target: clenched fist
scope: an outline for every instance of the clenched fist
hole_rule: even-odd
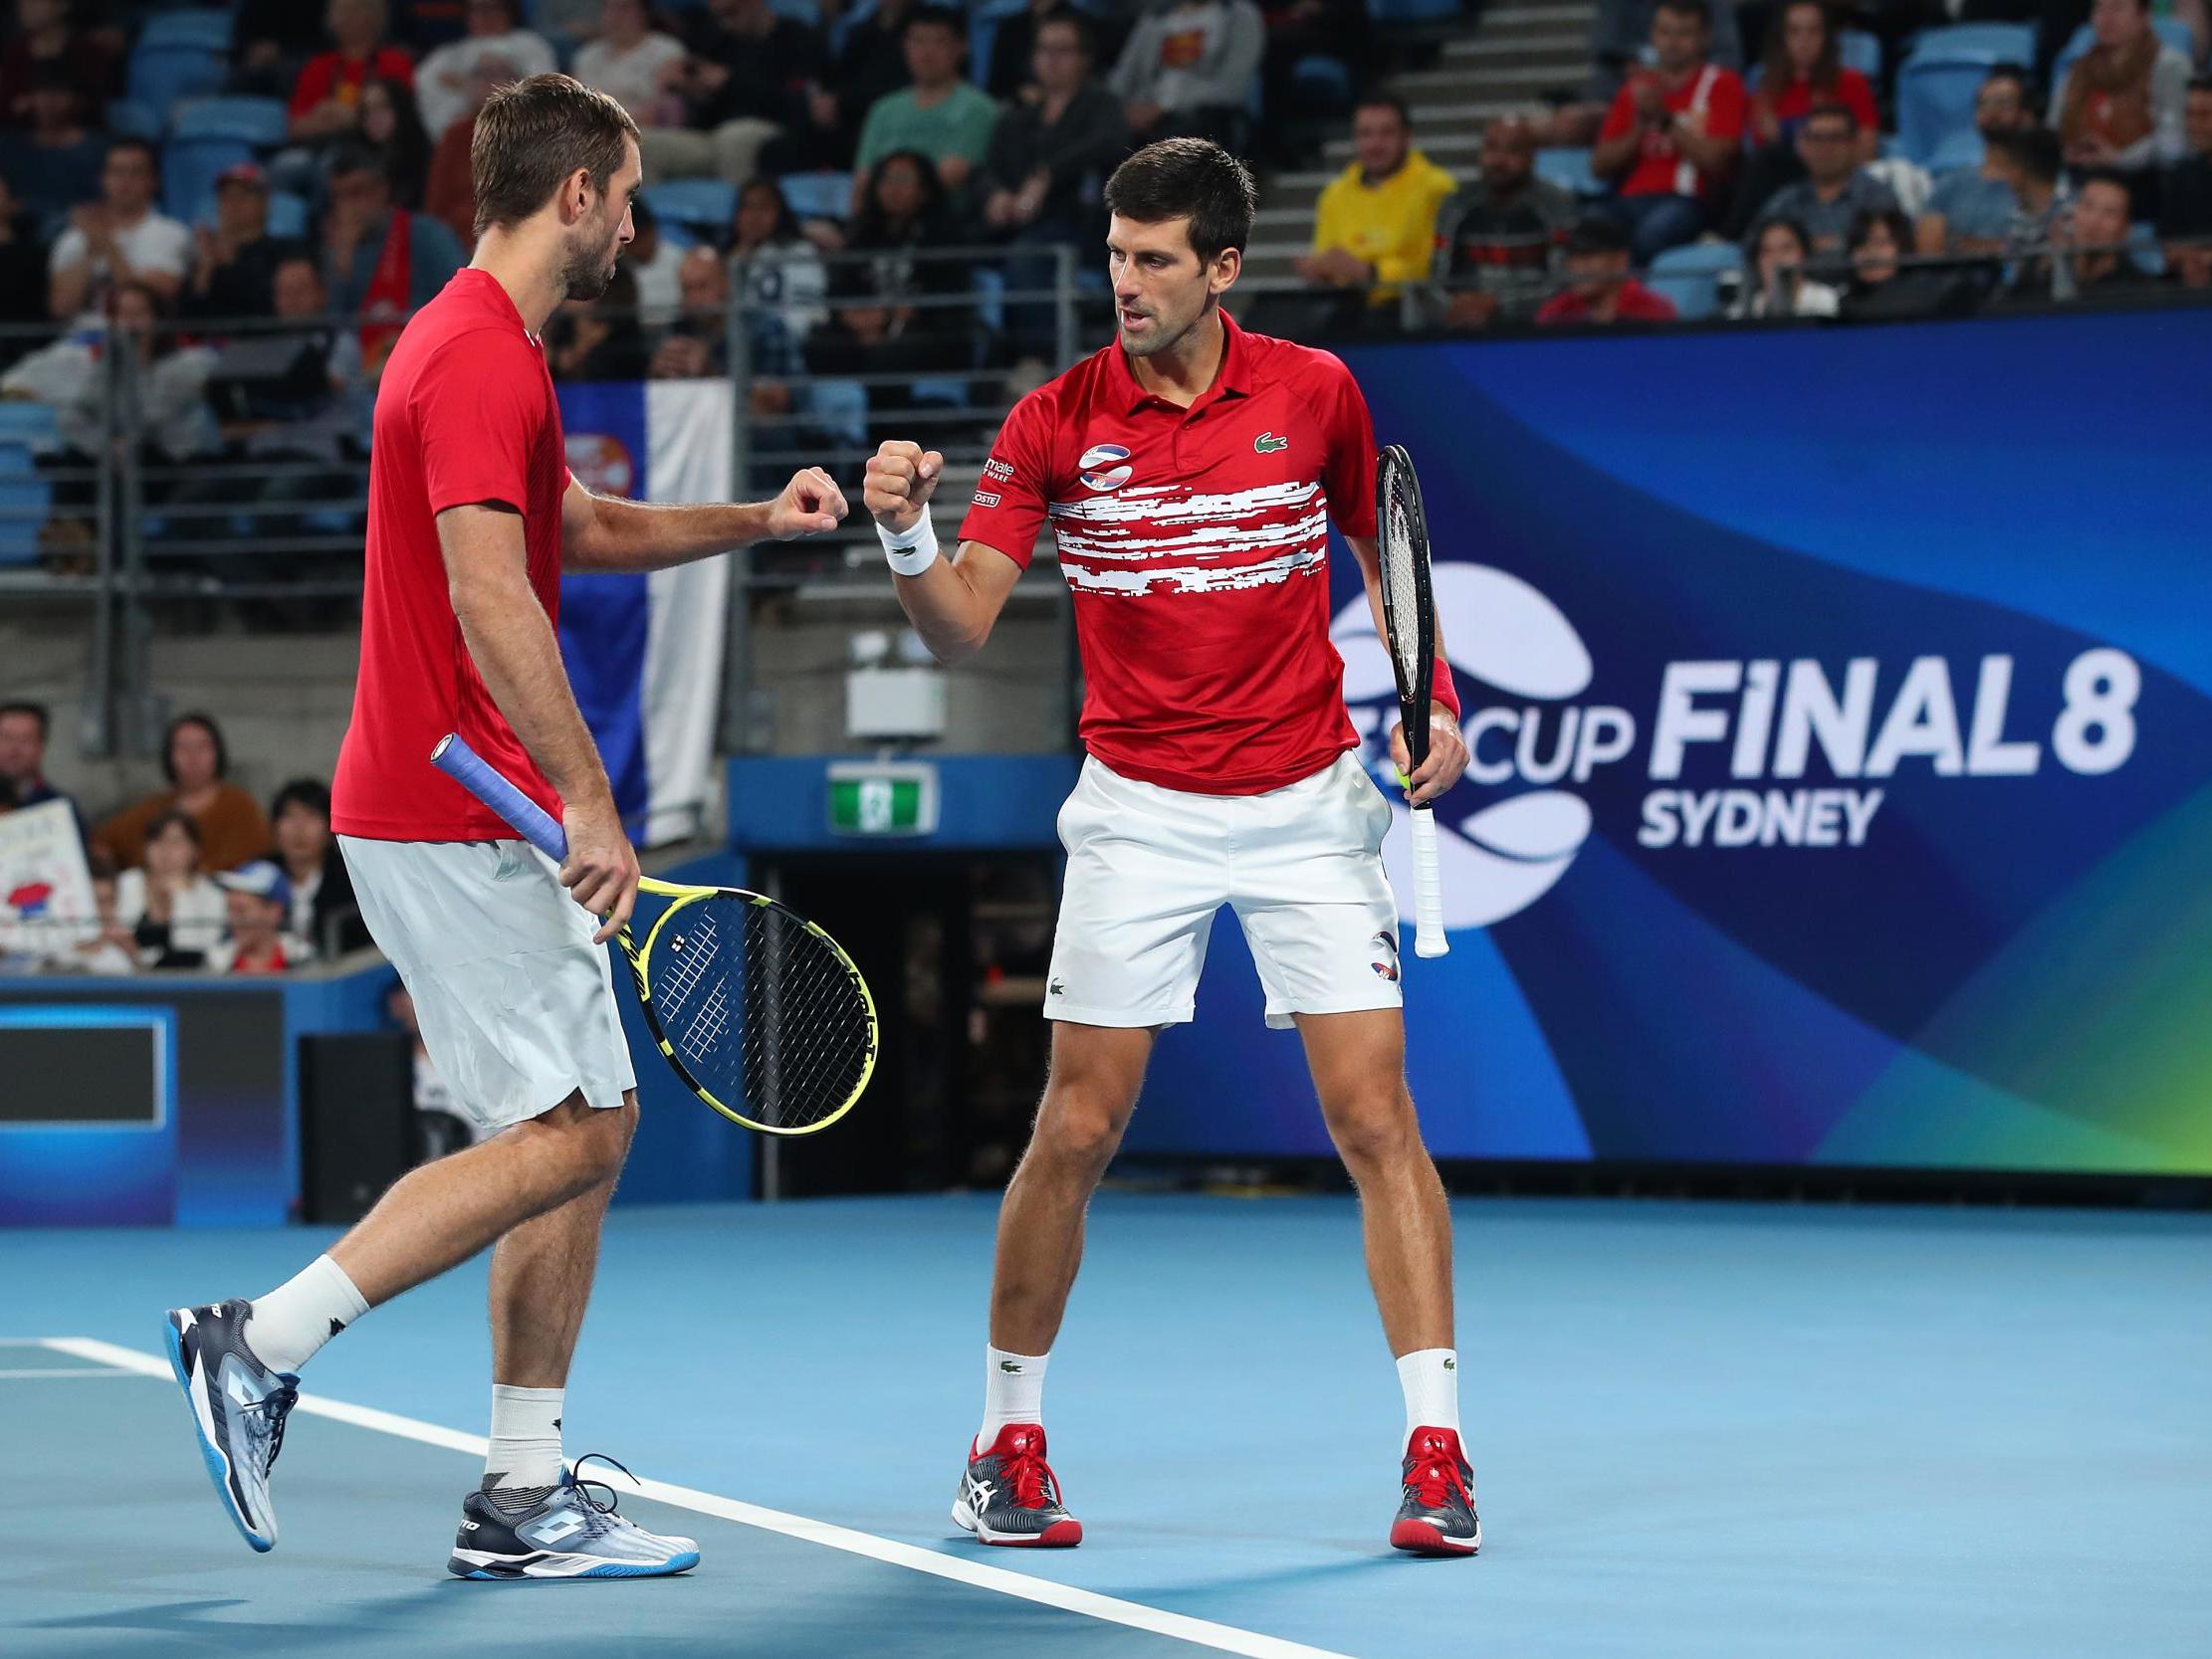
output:
[[[894,534],[903,534],[919,521],[943,473],[944,459],[938,451],[925,451],[912,442],[886,441],[867,465],[864,482],[863,503],[879,524]]]

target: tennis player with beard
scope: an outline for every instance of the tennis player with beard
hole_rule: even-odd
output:
[[[1187,137],[1149,145],[1121,165],[1105,192],[1119,338],[1015,406],[995,443],[952,560],[941,558],[926,512],[943,460],[911,443],[886,443],[868,466],[865,493],[912,623],[940,660],[959,660],[983,646],[1047,518],[1073,594],[1087,691],[1080,730],[1089,756],[1058,824],[1069,857],[1044,1009],[1053,1026],[1050,1073],[1029,1144],[999,1212],[984,1415],[957,1492],[953,1519],[987,1545],[1067,1546],[1083,1536],[1044,1458],[1041,1382],[1082,1253],[1085,1209],[1133,1112],[1158,1029],[1189,1020],[1215,912],[1234,909],[1264,984],[1267,1023],[1300,1030],[1325,1122],[1361,1195],[1369,1273],[1405,1396],[1407,1437],[1392,1545],[1423,1554],[1473,1555],[1481,1539],[1457,1416],[1448,1210],[1405,1082],[1396,905],[1379,856],[1392,811],[1359,765],[1330,627],[1326,523],[1332,518],[1358,558],[1381,630],[1372,425],[1360,390],[1335,356],[1239,329],[1219,307],[1238,274],[1256,203],[1249,173],[1219,146]],[[1456,698],[1438,641],[1433,745],[1407,791],[1416,804],[1440,796],[1465,767]]]
[[[630,202],[641,181],[636,127],[615,101],[564,76],[545,74],[494,91],[477,117],[471,153],[479,238],[473,262],[408,322],[382,370],[373,422],[360,678],[334,783],[332,820],[369,930],[410,990],[430,1058],[489,1140],[408,1173],[330,1251],[270,1294],[171,1311],[168,1344],[211,1476],[234,1523],[257,1551],[276,1543],[269,1483],[304,1362],[371,1308],[495,1245],[490,1277],[494,1380],[489,1458],[480,1490],[468,1494],[449,1570],[470,1578],[633,1577],[684,1571],[699,1560],[690,1539],[655,1537],[617,1514],[562,1460],[563,1387],[594,1274],[602,1217],[635,1127],[636,1095],[603,944],[632,912],[640,870],[560,659],[555,627],[563,571],[650,571],[758,541],[833,529],[846,504],[825,473],[802,471],[773,504],[654,507],[594,496],[571,477],[540,330],[562,301],[599,297],[632,235]],[[569,855],[557,868],[428,761],[445,733],[457,732],[565,827]]]

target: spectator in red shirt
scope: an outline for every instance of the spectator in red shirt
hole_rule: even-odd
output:
[[[359,126],[363,89],[370,80],[395,81],[412,89],[413,61],[400,48],[383,43],[387,19],[383,0],[330,0],[326,23],[336,48],[308,60],[294,86],[289,104],[291,137],[302,142],[319,142],[355,133]]]
[[[1539,309],[1534,321],[1543,326],[1673,320],[1677,314],[1671,302],[1644,286],[1630,275],[1630,239],[1625,229],[1611,218],[1595,214],[1579,222],[1569,237],[1566,260],[1568,288]]]
[[[1659,0],[1653,17],[1652,39],[1657,65],[1633,72],[1612,104],[1591,157],[1594,172],[1617,182],[1617,195],[1607,210],[1629,230],[1635,262],[1643,266],[1665,249],[1694,240],[1711,222],[1713,204],[1735,164],[1744,121],[1745,98],[1740,77],[1708,61],[1709,12],[1706,0]]]
[[[1726,232],[1732,241],[1746,235],[1760,207],[1780,189],[1805,175],[1796,147],[1797,130],[1818,104],[1838,104],[1850,110],[1857,122],[1855,165],[1864,165],[1876,159],[1879,147],[1879,113],[1874,91],[1866,77],[1840,63],[1836,21],[1823,0],[1787,0],[1776,26],[1769,28],[1757,88],[1748,95],[1745,126],[1746,154]]]
[[[57,67],[82,97],[97,104],[112,97],[117,89],[113,54],[96,39],[73,28],[68,0],[15,0],[16,34],[0,48],[0,125],[21,126],[29,122],[28,97],[35,72],[44,65]]]

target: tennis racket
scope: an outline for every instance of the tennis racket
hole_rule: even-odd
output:
[[[1383,450],[1378,460],[1377,493],[1382,598],[1386,631],[1398,690],[1410,768],[1418,771],[1429,750],[1436,634],[1429,539],[1417,476],[1405,447],[1393,444]],[[1450,948],[1443,929],[1434,812],[1428,805],[1412,808],[1417,955],[1425,957],[1442,956]]]
[[[736,1123],[770,1135],[808,1135],[834,1124],[855,1105],[870,1079],[878,1051],[879,1024],[869,988],[849,956],[823,930],[771,898],[739,889],[677,885],[645,878],[639,890],[671,901],[638,942],[627,924],[618,934],[647,1023],[667,1064],[706,1105]],[[449,734],[432,749],[431,763],[468,789],[549,858],[565,860],[567,839],[561,826],[458,737]]]

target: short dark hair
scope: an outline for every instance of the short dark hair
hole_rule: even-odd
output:
[[[1849,134],[1856,137],[1861,129],[1860,118],[1851,107],[1839,102],[1823,101],[1813,104],[1805,117],[1806,123],[1818,118],[1832,118],[1844,120]]]
[[[1990,67],[1983,78],[1983,86],[1999,81],[2013,82],[2019,89],[2024,102],[2029,101],[2033,85],[2030,74],[2026,67],[2014,62],[2003,62]]]
[[[2075,194],[2077,201],[2092,186],[2101,185],[2118,189],[2127,199],[2132,213],[2133,187],[2127,175],[2111,166],[2099,166],[2081,170],[2075,174]]]
[[[477,114],[471,143],[472,182],[476,201],[475,232],[517,224],[539,213],[562,181],[579,168],[585,171],[594,189],[603,193],[625,159],[625,143],[637,140],[638,125],[615,100],[563,74],[541,74],[493,90]]]
[[[0,704],[0,720],[12,716],[27,716],[37,724],[41,743],[46,741],[51,728],[51,711],[46,704],[24,700],[15,700]]]
[[[1355,103],[1354,111],[1371,107],[1388,107],[1394,111],[1405,128],[1411,131],[1413,120],[1410,107],[1403,98],[1386,90],[1372,89],[1359,96]]]
[[[1080,10],[1071,5],[1057,3],[1036,20],[1031,40],[1049,26],[1065,26],[1076,30],[1081,51],[1087,57],[1095,57],[1097,49],[1096,30],[1090,19]]]
[[[332,795],[329,786],[315,778],[298,778],[287,782],[277,791],[270,802],[269,817],[273,824],[288,807],[296,804],[306,806],[327,820],[332,816]]]
[[[140,844],[142,848],[156,839],[169,827],[178,826],[185,830],[196,849],[204,847],[204,837],[199,824],[190,814],[178,808],[169,808],[153,815],[144,826]]]
[[[1655,10],[1666,10],[1681,16],[1691,17],[1709,29],[1711,22],[1711,10],[1708,0],[1659,0]]]
[[[1577,219],[1570,230],[1564,250],[1568,256],[1627,252],[1631,244],[1628,232],[1619,222],[1606,214],[1592,213]]]
[[[160,159],[158,147],[146,138],[133,134],[126,134],[111,139],[107,151],[107,157],[111,159],[117,154],[127,150],[136,150],[143,153],[149,165],[158,177],[160,170]]]
[[[2037,125],[2020,129],[1990,134],[1985,141],[1989,149],[2003,155],[2028,176],[2041,182],[2054,182],[2059,177],[2063,163],[2063,148],[2058,134],[2048,127]]]
[[[924,4],[916,7],[907,17],[901,29],[901,38],[919,26],[932,25],[947,28],[964,41],[968,36],[967,19],[962,12],[949,6],[934,4]]]
[[[1188,217],[1190,243],[1203,262],[1211,262],[1230,247],[1242,253],[1249,239],[1257,202],[1256,187],[1248,167],[1219,145],[1204,138],[1178,137],[1151,142],[1121,163],[1107,181],[1103,199],[1108,212],[1145,225]]]
[[[1855,253],[1864,245],[1877,225],[1886,228],[1896,246],[1899,258],[1911,258],[1915,245],[1912,224],[1900,209],[1860,209],[1851,221],[1846,241],[1847,250]]]
[[[1783,214],[1762,221],[1755,228],[1751,239],[1754,256],[1767,233],[1778,229],[1788,233],[1795,241],[1801,255],[1809,257],[1812,251],[1809,235],[1804,225],[1793,217]]]
[[[379,150],[359,140],[341,142],[334,150],[328,165],[328,176],[332,179],[349,174],[368,172],[389,185],[391,181],[385,157]]]
[[[228,749],[222,731],[212,716],[202,712],[190,712],[178,716],[169,723],[164,731],[161,749],[161,765],[164,775],[172,785],[177,781],[172,758],[173,740],[178,731],[189,726],[197,726],[206,731],[213,743],[216,753],[215,777],[219,780],[226,778],[228,770]]]

